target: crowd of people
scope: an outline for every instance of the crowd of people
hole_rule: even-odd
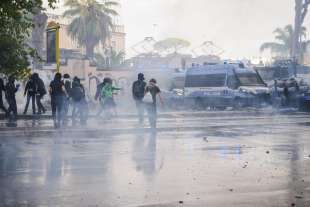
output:
[[[88,118],[88,102],[86,98],[85,88],[78,77],[71,79],[69,74],[56,73],[53,80],[49,83],[48,92],[43,81],[40,77],[38,73],[33,73],[28,79],[25,85],[24,94],[26,98],[26,102],[23,114],[27,114],[28,108],[31,100],[33,115],[46,113],[46,109],[43,105],[41,101],[45,95],[49,92],[51,103],[51,108],[54,126],[57,128],[67,124],[69,120],[69,109],[71,109],[71,113],[72,125],[76,125],[79,121],[81,125],[85,125]],[[139,123],[143,125],[144,119],[144,111],[146,110],[148,115],[151,128],[156,128],[157,116],[157,97],[159,97],[160,102],[163,104],[159,88],[156,84],[156,79],[151,79],[147,84],[145,81],[144,74],[140,73],[138,75],[138,80],[133,83],[132,88],[132,95],[135,102],[138,113]],[[99,109],[96,115],[99,116],[104,112],[104,114],[107,119],[117,115],[116,105],[114,97],[117,91],[122,90],[122,88],[115,87],[111,78],[104,78],[103,82],[97,85],[95,100],[99,102]],[[5,117],[9,118],[11,121],[15,121],[17,117],[17,113],[16,92],[20,89],[20,84],[15,84],[15,77],[11,75],[5,85],[2,78],[0,78],[0,107],[5,113]],[[3,91],[9,108],[4,107],[3,96]]]

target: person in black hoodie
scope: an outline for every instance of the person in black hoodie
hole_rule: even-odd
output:
[[[72,84],[71,96],[72,100],[72,124],[73,126],[76,125],[76,117],[79,116],[81,125],[85,125],[87,120],[87,116],[88,108],[86,99],[84,86],[81,83],[79,78],[78,77],[74,77]]]
[[[139,119],[139,123],[142,124],[144,120],[144,105],[142,100],[143,100],[145,93],[145,89],[147,84],[146,83],[144,80],[144,75],[143,73],[139,73],[138,76],[138,80],[133,83],[132,88],[132,94],[134,99],[136,103],[136,107],[138,112]]]
[[[1,77],[0,79],[0,109],[2,109],[5,113],[7,116],[7,110],[4,106],[3,101],[3,93],[1,92],[5,92],[5,88],[3,79]]]
[[[64,99],[64,107],[63,111],[64,113],[64,117],[65,121],[67,121],[67,117],[70,105],[70,99],[71,95],[72,85],[71,81],[70,76],[69,74],[64,74],[64,85],[67,96]]]
[[[62,76],[61,73],[56,73],[53,80],[51,82],[49,88],[49,92],[51,96],[51,100],[52,114],[55,128],[59,128],[61,124],[61,121],[63,121],[63,101],[65,97],[65,93],[64,84],[62,80],[61,81]]]
[[[13,115],[12,120],[16,120],[17,116],[17,108],[16,99],[15,95],[19,88],[19,84],[15,85],[15,78],[14,76],[10,76],[8,79],[8,82],[5,87],[5,94],[7,101],[9,105],[8,112],[7,111],[8,116],[10,116],[12,111]]]
[[[36,101],[38,109],[38,114],[44,113],[47,111],[41,102],[42,98],[45,96],[47,92],[45,86],[44,81],[40,78],[38,73],[34,73],[33,76],[34,76],[34,80],[36,85]]]
[[[34,115],[36,113],[35,98],[36,91],[36,87],[34,79],[34,75],[31,75],[28,80],[26,84],[24,92],[24,96],[28,96],[26,98],[26,103],[23,114],[27,114],[27,112],[30,101],[31,99],[32,105],[32,111]]]

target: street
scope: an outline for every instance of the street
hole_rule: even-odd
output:
[[[51,119],[18,120],[17,127],[9,127],[3,119],[0,124],[0,206],[74,206],[78,207],[91,206],[220,206],[310,206],[310,114],[297,112],[281,113],[266,110],[244,110],[237,111],[166,112],[159,115],[157,132],[151,131],[145,119],[145,126],[139,126],[136,115],[122,115],[111,120],[97,119],[92,118],[86,127],[66,127],[59,130],[55,130]]]

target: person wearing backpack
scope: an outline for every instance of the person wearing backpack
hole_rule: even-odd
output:
[[[115,117],[116,115],[116,105],[113,96],[115,91],[121,90],[121,88],[115,87],[112,84],[112,79],[110,78],[108,78],[106,83],[104,87],[102,89],[101,94],[101,98],[102,108],[108,112],[108,115],[111,115],[111,109],[113,109]]]
[[[67,118],[70,105],[71,93],[72,87],[72,83],[70,77],[70,75],[68,74],[64,74],[63,78],[65,90],[67,95],[64,99],[64,109],[63,111],[64,115],[64,119],[66,123],[68,120],[68,118]]]
[[[144,120],[144,105],[142,100],[143,100],[145,93],[146,82],[144,80],[144,75],[143,73],[139,73],[138,76],[138,80],[133,83],[132,88],[132,92],[133,98],[135,101],[138,114],[139,119],[139,123],[142,124]]]
[[[73,108],[72,109],[72,125],[76,125],[76,118],[79,113],[80,123],[83,124],[81,125],[86,124],[87,118],[87,104],[85,96],[85,90],[83,86],[80,82],[80,80],[78,77],[74,77],[72,84],[71,92],[72,104]]]
[[[99,84],[97,86],[95,97],[94,97],[97,102],[98,99],[99,103],[99,109],[97,113],[97,117],[98,115],[99,117],[104,110],[101,99],[102,93],[101,95],[102,90],[105,85],[109,80],[109,78],[105,77],[107,78],[104,78],[102,82]]]
[[[5,116],[7,116],[7,110],[4,105],[3,100],[3,92],[5,92],[5,87],[4,82],[2,78],[0,78],[0,109],[1,109],[5,112]]]
[[[63,121],[63,101],[65,97],[66,93],[65,94],[64,84],[62,80],[61,81],[62,77],[61,73],[56,73],[53,80],[51,82],[49,88],[49,92],[51,96],[51,100],[52,114],[55,128],[59,128],[61,124],[61,121]]]
[[[38,109],[38,114],[45,113],[46,111],[46,110],[41,101],[44,96],[45,96],[47,92],[45,86],[44,81],[40,78],[38,73],[34,73],[33,76],[34,76],[34,80],[36,87],[36,101]]]
[[[163,106],[163,101],[161,96],[160,93],[161,92],[159,87],[156,85],[156,81],[155,79],[151,79],[146,87],[144,96],[143,101],[145,105],[147,110],[150,127],[153,129],[156,129],[157,121],[157,103],[156,105],[157,100],[157,96],[158,96],[161,103]]]
[[[35,101],[36,87],[34,79],[34,75],[31,75],[28,80],[26,84],[24,92],[24,96],[26,96],[26,103],[23,114],[27,114],[28,108],[31,99],[32,105],[32,111],[33,115],[36,114],[36,103]]]
[[[15,96],[17,91],[18,91],[20,85],[18,84],[15,85],[15,77],[13,76],[9,76],[8,81],[8,82],[5,87],[5,96],[7,101],[9,105],[8,110],[7,108],[7,113],[10,120],[15,121],[17,118],[17,109],[16,96]],[[11,112],[13,113],[13,117],[10,117]]]

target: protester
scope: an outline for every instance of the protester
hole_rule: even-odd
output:
[[[3,93],[1,92],[5,92],[5,87],[4,82],[2,78],[0,78],[0,109],[2,109],[5,113],[6,117],[7,115],[7,110],[4,105],[3,100]]]
[[[63,112],[64,114],[64,119],[66,123],[68,120],[68,118],[67,118],[70,105],[70,101],[71,95],[72,84],[71,79],[69,74],[64,74],[64,85],[66,93],[67,94],[65,98],[64,99],[64,108]]]
[[[112,114],[111,111],[112,110],[115,117],[117,115],[116,110],[116,105],[113,97],[114,93],[114,91],[121,90],[121,88],[114,87],[112,84],[112,79],[108,78],[103,88],[102,87],[101,96],[102,108],[106,111],[109,116]]]
[[[85,90],[83,86],[80,82],[80,80],[78,77],[74,77],[72,84],[71,95],[73,108],[72,111],[72,125],[76,125],[76,118],[78,114],[79,116],[81,125],[82,125],[86,124],[87,118],[88,108],[85,95]]]
[[[95,100],[99,100],[99,109],[97,113],[97,117],[98,115],[99,117],[104,110],[104,108],[103,103],[101,99],[102,95],[102,90],[105,85],[109,80],[109,78],[104,78],[102,83],[98,84],[97,87],[97,88],[95,96]]]
[[[139,118],[139,123],[142,124],[144,120],[144,107],[143,100],[142,102],[145,92],[146,82],[143,80],[145,80],[144,75],[143,73],[139,73],[138,76],[138,80],[133,83],[132,88],[132,92],[133,98],[135,101],[138,114]]]
[[[45,113],[46,111],[46,110],[41,101],[44,96],[45,96],[47,92],[45,86],[44,81],[40,78],[38,73],[34,73],[33,76],[34,76],[34,80],[36,85],[36,101],[38,109],[38,114]]]
[[[27,114],[28,108],[31,99],[32,105],[32,111],[33,115],[36,114],[36,104],[35,100],[36,96],[36,85],[34,79],[34,75],[31,75],[28,80],[26,84],[24,92],[24,96],[26,96],[26,103],[23,114]]]
[[[104,78],[102,82],[103,83],[98,84],[97,87],[95,97],[94,97],[97,102],[98,98],[100,102],[101,97],[101,93],[102,89],[106,83],[108,79],[109,78]]]
[[[284,106],[289,107],[290,105],[290,98],[289,85],[288,81],[285,81],[284,84],[283,94],[284,98]]]
[[[161,96],[160,93],[161,92],[159,87],[156,85],[156,81],[155,79],[151,79],[146,87],[145,94],[143,100],[143,101],[145,104],[147,110],[150,127],[153,129],[156,129],[157,119],[157,110],[156,97],[158,96],[162,105],[163,105],[163,101]]]
[[[61,121],[63,121],[63,101],[65,97],[65,93],[64,84],[62,80],[60,79],[62,78],[61,73],[56,73],[53,80],[51,82],[49,88],[49,92],[51,96],[51,100],[52,114],[55,128],[59,128],[61,124]]]
[[[12,119],[10,120],[16,120],[17,118],[17,107],[15,94],[18,90],[19,88],[19,84],[15,85],[15,78],[14,76],[10,76],[8,80],[8,82],[5,87],[5,94],[7,101],[9,105],[8,112],[7,111],[8,117],[9,117]],[[12,111],[13,115],[12,117],[10,117],[11,114]]]

